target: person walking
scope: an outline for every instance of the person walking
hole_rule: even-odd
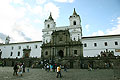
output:
[[[47,65],[47,71],[49,72],[50,71],[50,67],[48,63]]]
[[[55,64],[53,64],[53,72],[55,72]]]
[[[25,64],[23,62],[23,72],[25,72]]]
[[[24,76],[21,74],[23,73],[22,69],[23,71],[23,67],[22,63],[20,63],[18,71],[18,73],[20,76]]]
[[[57,77],[56,75],[57,79],[60,74],[60,79],[62,76],[61,75],[61,71],[60,64],[57,68]]]
[[[53,65],[51,63],[50,67],[50,71],[53,71]]]
[[[64,71],[67,72],[67,66],[68,65],[64,64]]]
[[[90,62],[88,65],[88,71],[92,71],[92,68]]]
[[[18,76],[17,71],[18,71],[18,67],[17,63],[16,63],[13,68],[14,72],[13,71],[13,76],[16,75]]]

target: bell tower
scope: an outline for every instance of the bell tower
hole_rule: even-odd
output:
[[[52,17],[51,11],[50,13],[49,18],[44,21],[44,29],[42,30],[43,34],[42,38],[43,36],[43,43],[49,43],[51,40],[51,35],[53,31],[54,28],[55,30],[56,23],[55,23],[53,18]]]
[[[9,44],[10,40],[10,37],[8,35],[5,40],[5,44]]]
[[[70,26],[74,27],[79,26],[81,26],[81,21],[80,17],[76,12],[74,7],[74,10],[72,16],[69,17],[70,25]]]
[[[46,29],[55,28],[56,24],[54,21],[54,19],[53,19],[50,11],[50,15],[48,19],[44,21],[44,29]]]
[[[74,9],[72,16],[69,17],[70,24],[69,29],[70,34],[71,38],[73,41],[77,41],[81,39],[82,35],[82,31],[81,22],[80,16],[76,13],[75,8]]]

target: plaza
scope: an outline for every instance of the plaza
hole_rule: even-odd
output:
[[[91,71],[90,71],[87,69],[68,69],[68,70],[66,73],[62,68],[62,72],[61,72],[63,77],[61,78],[56,78],[56,72],[48,72],[43,69],[33,68],[34,69],[29,68],[30,72],[27,72],[23,73],[23,76],[13,76],[13,67],[0,67],[0,80],[118,80],[114,78],[114,70],[112,69],[95,69]]]

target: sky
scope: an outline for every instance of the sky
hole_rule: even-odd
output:
[[[68,26],[70,25],[69,21],[69,17],[73,14],[73,9],[75,8],[76,11],[79,15],[81,19],[82,31],[83,36],[94,36],[109,35],[120,34],[120,0],[0,0],[0,43],[5,43],[5,39],[7,35],[8,36],[10,37],[10,42],[13,43],[20,42],[37,41],[41,41],[42,39],[42,29],[44,29],[44,22],[46,18],[47,20],[51,12],[54,19],[56,23],[56,27]]]

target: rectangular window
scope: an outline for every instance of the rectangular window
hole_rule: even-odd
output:
[[[118,45],[118,42],[115,42],[115,45]]]
[[[37,49],[37,45],[35,45],[36,50]]]
[[[17,47],[20,49],[21,49],[21,46]]]
[[[18,56],[20,56],[20,52],[18,52]]]
[[[74,54],[77,54],[77,50],[74,50]]]
[[[13,52],[11,52],[10,56],[14,55],[13,54]]]
[[[61,38],[60,36],[59,41],[62,41],[62,37]]]
[[[97,43],[94,43],[94,47],[98,46],[97,45]]]
[[[14,49],[13,45],[12,47],[12,51]]]
[[[30,46],[27,46],[27,50],[29,47]]]
[[[87,47],[87,44],[85,42],[84,47]]]
[[[108,45],[106,41],[104,44],[106,47]]]

